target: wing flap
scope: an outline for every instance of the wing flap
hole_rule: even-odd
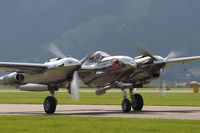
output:
[[[0,71],[8,72],[12,72],[27,73],[41,73],[46,71],[48,67],[47,66],[43,64],[31,63],[23,63],[7,62],[0,62]]]

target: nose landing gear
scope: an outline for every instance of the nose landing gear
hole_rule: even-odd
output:
[[[131,104],[130,100],[125,98],[122,102],[122,106],[121,104],[122,108],[122,111],[126,113],[130,112],[131,108]]]

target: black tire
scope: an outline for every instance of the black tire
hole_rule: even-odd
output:
[[[141,111],[143,107],[143,99],[141,95],[140,94],[136,94],[132,96],[134,97],[130,98],[133,100],[131,100],[131,104],[132,108],[136,111]]]
[[[53,96],[50,96],[46,97],[46,98],[43,105],[44,109],[44,111],[48,114],[53,114],[55,112],[57,104],[57,102],[56,98],[52,97]]]
[[[125,98],[122,102],[121,108],[122,106],[122,111],[126,113],[130,112],[131,108],[131,104],[130,100],[126,99]]]

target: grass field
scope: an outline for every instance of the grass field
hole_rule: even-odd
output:
[[[101,132],[108,133],[122,133],[126,132],[145,133],[189,133],[187,132],[195,133],[199,133],[200,125],[200,121],[190,120],[179,120],[157,119],[150,119],[128,118],[105,118],[83,117],[76,117],[61,115],[46,115],[44,116],[0,116],[0,133],[36,133],[34,132],[41,133],[45,132],[52,133],[59,132],[80,133],[103,133]],[[200,106],[200,93],[166,93],[165,97],[160,97],[160,93],[141,93],[144,99],[144,105],[162,105],[195,106]],[[93,93],[89,92],[80,92],[80,100],[76,101],[73,101],[68,93],[61,92],[57,92],[55,96],[58,100],[58,104],[90,104],[99,105],[103,104],[112,105],[119,105],[123,99],[122,97],[122,93],[114,92],[109,92],[101,96],[97,96]],[[50,96],[49,92],[0,92],[0,103],[17,103],[21,104],[23,103],[38,104],[42,104],[46,96]]]
[[[0,116],[0,133],[7,133],[44,133],[44,132],[51,133],[65,133],[63,132],[71,133],[75,132],[76,133],[103,133],[101,132],[108,133],[106,132],[113,133],[126,133],[124,132],[130,133],[134,132],[135,133],[177,133],[199,133],[199,129],[200,121],[180,120],[153,119],[141,119],[133,118],[135,119],[123,118],[103,118],[81,117],[59,116],[51,116]]]
[[[200,106],[200,93],[168,93],[163,97],[161,97],[159,93],[141,93],[144,99],[144,105],[163,105],[192,106]],[[58,100],[58,104],[84,104],[105,105],[117,105],[121,104],[122,99],[123,101],[122,93],[118,92],[112,93],[114,92],[109,92],[105,94],[100,96],[96,96],[94,93],[88,92],[84,92],[80,93],[80,100],[76,101],[73,101],[68,93],[61,92],[57,92],[55,95]],[[21,104],[25,103],[34,104],[40,104],[44,102],[45,97],[49,95],[49,93],[47,92],[19,92],[1,92],[0,95],[0,104],[14,104],[16,103]]]

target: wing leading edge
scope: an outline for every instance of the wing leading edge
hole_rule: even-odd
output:
[[[30,63],[24,63],[8,62],[0,62],[0,71],[11,72],[27,73],[41,73],[46,71],[48,67],[46,67],[48,66],[44,64]]]
[[[200,60],[200,56],[195,56],[191,57],[187,57],[179,58],[171,59],[167,59],[166,63],[168,64],[166,65],[171,65],[176,64],[183,63],[187,62]]]

